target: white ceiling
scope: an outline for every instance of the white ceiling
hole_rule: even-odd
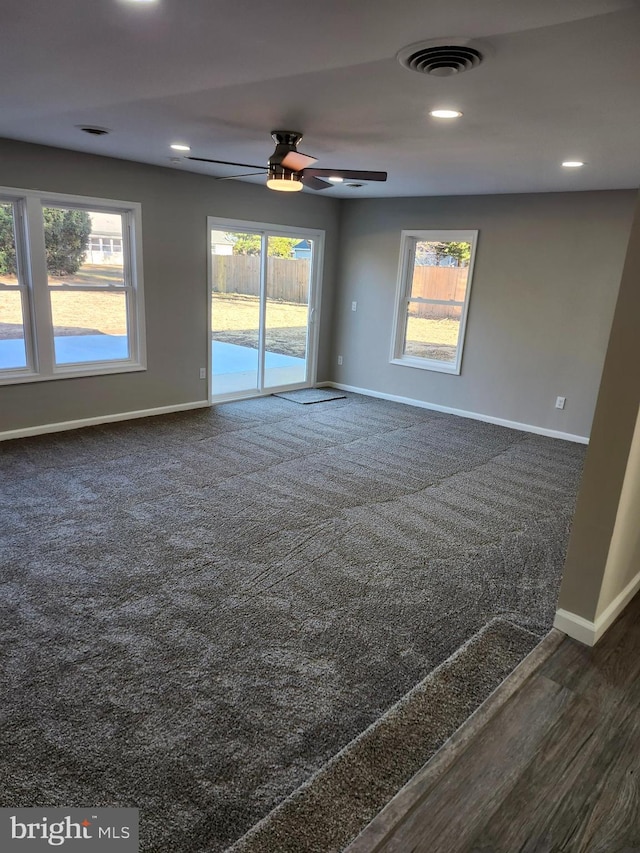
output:
[[[145,3],[117,0],[2,0],[0,136],[219,176],[243,170],[188,162],[171,163],[170,142],[187,141],[195,156],[262,164],[272,152],[271,129],[303,131],[302,151],[318,158],[318,167],[388,170],[389,181],[355,190],[337,186],[322,194],[345,197],[520,192],[638,187],[640,180],[640,7],[636,0],[314,0],[159,0]],[[451,78],[436,78],[407,71],[395,59],[398,50],[418,40],[444,38],[481,40],[487,55],[481,67]],[[465,113],[458,121],[437,122],[427,112],[437,106],[455,106]],[[110,127],[108,137],[89,137],[76,127],[84,124]],[[563,159],[584,159],[586,167],[569,171],[559,166]]]

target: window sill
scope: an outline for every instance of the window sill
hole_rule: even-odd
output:
[[[390,359],[390,363],[395,365],[451,374],[452,375],[460,375],[460,367],[454,363],[441,362],[433,360],[418,358],[408,358],[394,358]]]
[[[23,373],[10,376],[0,376],[0,386],[31,383],[45,381],[96,376],[145,371],[146,365],[139,363],[129,363],[117,365],[112,363],[107,365],[93,365],[80,368],[76,365],[70,365],[68,369],[58,367],[53,374]]]

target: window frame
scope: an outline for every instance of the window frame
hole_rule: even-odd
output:
[[[446,373],[454,375],[461,375],[462,360],[478,238],[478,230],[437,229],[411,229],[401,231],[400,255],[395,299],[390,358],[391,364]],[[452,300],[427,300],[411,296],[416,244],[421,241],[436,242],[469,242],[471,246],[465,297],[463,304]],[[411,301],[423,303],[427,302],[442,305],[460,305],[461,312],[455,361],[450,362],[404,354],[405,340],[408,317],[408,307]]]
[[[31,298],[30,279],[28,264],[28,257],[25,256],[26,238],[24,201],[16,197],[11,197],[0,190],[0,204],[11,205],[13,214],[13,224],[17,273],[17,285],[7,285],[0,281],[0,292],[16,293],[20,295],[23,323],[23,337],[25,349],[25,366],[0,371],[0,385],[5,375],[10,377],[15,381],[23,381],[34,373],[34,357],[35,347],[33,333]]]
[[[27,363],[27,368],[0,370],[0,386],[13,384],[142,371],[146,370],[146,338],[141,236],[142,232],[141,205],[135,202],[4,187],[0,187],[0,202],[14,204],[14,225],[19,283],[23,285],[23,317]],[[125,294],[129,355],[127,359],[91,361],[57,365],[55,361],[54,336],[45,244],[43,210],[47,207],[60,207],[122,215],[123,229],[122,237],[124,285],[117,289]],[[77,289],[106,292],[105,287],[83,286]],[[64,292],[72,291],[74,287],[70,286]]]

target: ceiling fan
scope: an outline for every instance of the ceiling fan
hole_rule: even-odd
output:
[[[280,191],[299,191],[306,187],[319,192],[345,180],[356,181],[386,181],[388,172],[316,168],[312,165],[317,162],[317,158],[298,152],[297,147],[303,137],[300,132],[276,130],[270,133],[277,146],[269,159],[266,169],[262,166],[190,156],[186,158],[195,161],[262,170],[248,174],[228,176],[219,179],[246,177],[257,174],[268,174],[267,187]]]

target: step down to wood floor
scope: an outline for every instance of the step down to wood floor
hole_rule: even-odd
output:
[[[388,821],[367,827],[384,808],[388,818],[393,814],[393,795],[410,799],[410,781],[472,714],[476,723],[498,701],[493,693],[536,646],[540,638],[506,619],[498,617],[492,620],[453,655],[433,671],[388,711],[319,770],[309,781],[299,788],[231,847],[226,853],[339,853],[353,841],[350,853],[364,853],[375,849],[376,837],[385,831]],[[516,680],[528,666],[524,662],[515,675]]]

